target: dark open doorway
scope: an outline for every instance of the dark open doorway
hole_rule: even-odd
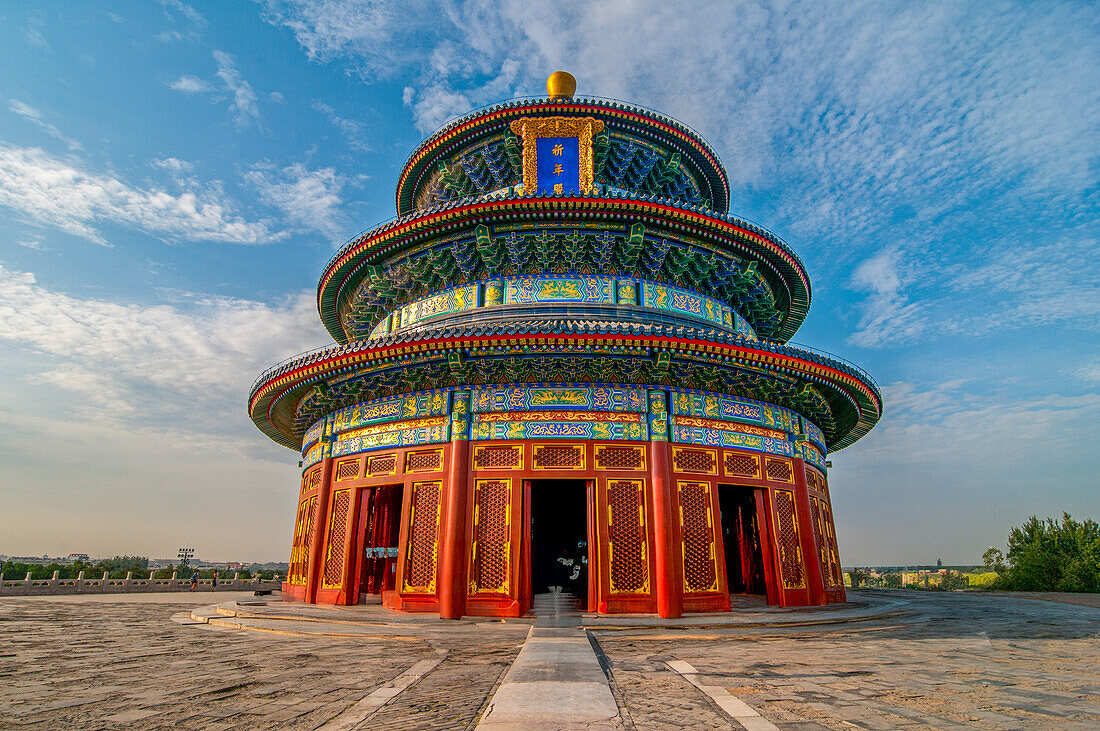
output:
[[[358,529],[361,567],[359,573],[359,595],[378,596],[385,590],[395,589],[402,490],[401,486],[381,486],[361,490]]]
[[[583,603],[587,601],[588,576],[587,483],[583,480],[545,480],[531,480],[531,533],[532,593],[537,594],[556,591],[571,594]]]
[[[755,489],[722,484],[719,488],[719,504],[725,552],[725,559],[729,593],[734,594],[766,594],[766,587],[759,528],[757,518]]]

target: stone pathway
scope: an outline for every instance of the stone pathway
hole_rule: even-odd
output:
[[[587,634],[581,626],[581,615],[575,608],[576,600],[569,594],[548,594],[535,596],[533,611],[538,617],[517,657],[490,702],[486,714],[476,728],[480,731],[497,731],[507,729],[560,729],[565,728],[622,729],[618,707],[610,689],[607,678]]]
[[[0,728],[178,729],[357,728],[449,729],[500,728],[511,692],[530,700],[557,681],[584,690],[578,697],[601,699],[588,710],[580,700],[554,701],[546,713],[567,710],[578,718],[550,720],[551,727],[761,729],[942,728],[1100,729],[1100,608],[977,593],[853,592],[854,606],[832,610],[839,621],[825,624],[826,610],[777,610],[747,605],[732,623],[699,616],[675,622],[640,617],[630,624],[571,614],[532,619],[443,621],[430,615],[398,615],[376,607],[307,607],[277,602],[197,610],[194,595],[143,595],[137,601],[51,597],[0,599]],[[168,622],[172,614],[193,622],[192,611],[229,626]],[[206,602],[231,598],[207,593]]]

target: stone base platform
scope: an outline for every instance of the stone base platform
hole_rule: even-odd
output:
[[[513,625],[524,631],[538,619],[538,608],[523,617],[502,619],[468,618],[460,620],[441,620],[433,615],[397,612],[375,604],[346,607],[327,605],[308,605],[258,597],[219,603],[176,614],[171,619],[183,624],[203,624],[213,628],[270,632],[279,634],[342,637],[442,630],[456,625]],[[727,628],[788,628],[833,625],[884,619],[905,615],[907,602],[903,599],[879,596],[862,597],[857,601],[820,607],[782,608],[767,605],[762,598],[734,596],[735,611],[726,613],[694,614],[676,619],[661,618],[652,614],[606,615],[576,613],[577,624],[587,630],[608,631],[642,628],[648,629]]]

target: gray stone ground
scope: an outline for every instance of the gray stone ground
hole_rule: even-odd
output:
[[[145,596],[139,601],[39,597],[0,600],[0,728],[174,728],[189,729],[318,728],[420,661],[443,658],[441,662],[361,724],[360,728],[469,728],[475,725],[527,636],[531,621],[444,621],[364,609],[314,610],[300,620],[267,621],[274,631],[220,630],[168,621],[171,615],[230,596]],[[740,728],[711,699],[665,663],[681,660],[695,667],[700,683],[724,688],[780,728],[1100,728],[1100,609],[1031,599],[963,593],[853,592],[852,599],[885,609],[860,620],[802,626],[769,626],[771,619],[784,623],[822,613],[773,613],[758,607],[754,624],[648,623],[591,629],[626,728]],[[841,610],[833,616],[859,619],[858,612]]]

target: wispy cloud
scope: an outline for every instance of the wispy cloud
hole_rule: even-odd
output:
[[[219,297],[185,296],[174,302],[149,306],[78,297],[41,287],[33,274],[0,267],[0,341],[8,341],[47,358],[32,383],[81,396],[87,418],[158,420],[173,417],[184,427],[204,431],[202,421],[239,417],[243,395],[259,371],[289,354],[328,342],[317,323],[313,293],[302,292],[275,304]]]
[[[850,287],[867,295],[862,310],[857,330],[847,340],[851,344],[867,347],[877,347],[890,343],[907,341],[920,333],[924,326],[919,303],[908,301],[904,291],[903,272],[899,254],[896,249],[886,249],[860,264],[851,277]]]
[[[113,176],[83,170],[38,148],[20,148],[0,144],[0,204],[13,209],[30,221],[55,227],[98,244],[108,243],[98,226],[108,223],[129,227],[161,238],[246,244],[267,243],[279,237],[271,232],[266,221],[248,221],[235,212],[235,206],[214,189],[191,188],[175,194],[156,188],[136,188]]]
[[[22,247],[38,251],[45,251],[46,247],[42,245],[42,240],[39,238],[25,238],[17,241],[16,243]]]
[[[421,132],[475,106],[519,94],[539,94],[548,71],[566,67],[579,77],[579,92],[626,99],[669,113],[699,129],[719,149],[733,181],[735,207],[766,199],[768,223],[791,236],[835,245],[837,266],[850,266],[882,245],[875,235],[886,226],[921,226],[923,234],[906,246],[912,255],[931,248],[952,227],[944,219],[971,210],[979,201],[989,207],[988,227],[1021,214],[1011,203],[1039,195],[1058,206],[1030,211],[1032,216],[1094,218],[1097,134],[1100,125],[1100,89],[1094,73],[1100,62],[1095,13],[1079,3],[965,6],[946,4],[896,5],[877,3],[819,4],[704,1],[685,6],[657,2],[536,4],[517,2],[474,2],[433,8],[392,0],[270,0],[265,5],[268,21],[288,27],[312,59],[341,59],[369,80],[396,75],[411,79],[403,98]]]
[[[343,202],[339,195],[347,180],[330,167],[310,170],[299,162],[280,169],[269,162],[255,165],[246,172],[245,178],[255,186],[264,201],[279,208],[289,221],[321,233],[333,241],[341,240],[348,232],[348,224],[340,209]]]
[[[191,94],[206,93],[212,91],[213,87],[206,81],[200,78],[193,76],[184,75],[169,83],[170,88],[183,93]]]
[[[312,108],[321,113],[343,134],[350,147],[362,151],[367,151],[371,149],[364,139],[365,133],[365,125],[360,121],[351,119],[338,115],[331,106],[319,100],[314,100]]]
[[[190,172],[194,167],[192,163],[172,157],[162,159],[157,159],[152,161],[152,165],[157,168],[175,173]]]
[[[257,105],[257,97],[251,85],[242,78],[236,66],[234,57],[222,51],[214,51],[214,58],[218,66],[217,75],[232,95],[231,109],[235,114],[237,124],[242,127],[258,123],[259,119],[259,109]]]
[[[78,142],[60,132],[56,126],[44,120],[40,111],[21,101],[14,99],[9,100],[9,110],[42,129],[52,137],[64,143],[71,150],[79,150],[81,146]]]
[[[195,26],[201,28],[207,26],[207,19],[193,7],[179,0],[159,0],[160,4],[166,9],[180,13]]]
[[[35,28],[28,27],[23,30],[24,37],[29,45],[48,51],[50,50],[50,45],[40,31]]]

